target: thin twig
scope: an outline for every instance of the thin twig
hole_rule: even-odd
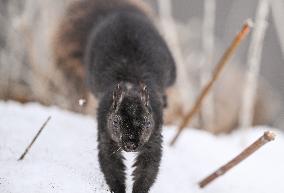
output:
[[[45,122],[43,124],[33,139],[29,145],[25,150],[23,154],[22,154],[18,160],[19,161],[23,160],[26,155],[27,154],[34,143],[39,136],[42,131],[45,127],[51,118],[51,116],[49,116]]]
[[[220,176],[224,175],[224,174],[242,161],[248,157],[264,145],[269,142],[275,139],[276,136],[275,133],[268,131],[261,136],[261,137],[248,147],[244,150],[238,155],[233,159],[226,164],[221,167],[210,175],[201,181],[199,183],[200,188],[204,188],[206,186],[211,182]]]
[[[173,146],[178,138],[182,131],[191,120],[196,113],[199,112],[201,106],[204,99],[208,94],[214,84],[218,78],[222,70],[234,53],[237,48],[241,42],[247,35],[249,32],[251,27],[250,22],[246,22],[243,26],[242,30],[239,32],[230,46],[226,51],[221,59],[215,68],[212,74],[212,76],[208,83],[205,86],[198,97],[194,105],[191,110],[183,119],[182,123],[181,123],[175,136],[172,140],[170,144],[172,146]]]

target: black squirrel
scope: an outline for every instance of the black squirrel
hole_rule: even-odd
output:
[[[161,130],[163,122],[163,109],[166,104],[165,90],[175,82],[176,76],[175,62],[165,42],[154,25],[144,4],[137,0],[83,0],[71,4],[59,28],[55,50],[59,67],[64,68],[68,75],[68,71],[74,71],[79,80],[86,78],[87,86],[96,97],[99,103],[97,112],[98,128],[98,138],[99,160],[100,166],[111,192],[118,193],[125,193],[125,168],[121,151],[132,152],[138,152],[135,164],[134,176],[133,193],[148,193],[156,178],[158,172],[162,154],[162,139]]]

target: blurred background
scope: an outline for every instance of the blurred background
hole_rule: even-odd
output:
[[[278,0],[180,0],[145,0],[154,10],[153,19],[170,46],[177,63],[178,71],[178,80],[174,87],[169,90],[169,106],[165,113],[165,123],[170,124],[178,124],[194,103],[196,98],[205,84],[210,78],[212,70],[243,24],[250,17],[254,23],[254,28],[247,39],[242,43],[234,57],[226,66],[210,95],[204,103],[202,110],[195,118],[191,126],[217,133],[229,132],[236,128],[247,127],[253,125],[268,125],[279,128],[284,128],[284,107],[283,103],[284,97],[284,0]],[[84,77],[78,78],[74,70],[66,76],[66,69],[58,68],[54,55],[56,30],[65,13],[66,7],[75,0],[0,0],[0,100],[15,100],[22,103],[37,102],[48,106],[55,105],[65,109],[81,113],[95,115],[96,101],[84,86]],[[80,105],[79,101],[85,103]]]

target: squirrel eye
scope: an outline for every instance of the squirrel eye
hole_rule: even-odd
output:
[[[119,125],[119,121],[117,117],[116,116],[113,120],[113,125],[114,127],[118,127]]]
[[[146,122],[146,127],[147,129],[151,127],[151,122],[149,121]]]

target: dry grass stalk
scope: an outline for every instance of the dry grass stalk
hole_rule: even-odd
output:
[[[196,101],[193,106],[190,112],[184,117],[182,122],[178,128],[178,130],[176,134],[172,140],[170,144],[172,146],[174,145],[184,128],[190,123],[194,115],[199,112],[202,103],[214,84],[218,78],[222,70],[232,56],[235,52],[242,40],[246,37],[249,32],[251,27],[250,22],[246,22],[243,26],[242,29],[237,35],[230,46],[226,51],[212,73],[212,77],[202,90]]]
[[[264,145],[269,142],[275,139],[276,135],[273,132],[267,131],[261,137],[248,147],[244,150],[238,155],[226,164],[221,167],[217,170],[201,181],[199,183],[200,188],[204,188],[206,186],[218,177],[223,175],[235,166],[248,157]]]
[[[213,58],[214,50],[214,34],[215,18],[216,4],[215,0],[205,0],[204,5],[204,14],[203,25],[202,36],[203,54],[201,66],[201,75],[200,79],[201,85],[201,89],[210,79],[211,75]],[[201,110],[202,119],[203,123],[202,123],[205,128],[210,131],[215,121],[215,116],[214,118],[215,113],[214,100],[214,92],[212,91],[204,102],[203,108]]]
[[[189,79],[189,75],[185,72],[187,72],[186,62],[184,60],[182,53],[182,51],[179,40],[177,26],[172,13],[173,9],[172,7],[173,1],[171,0],[157,0],[158,4],[160,17],[161,26],[163,33],[164,37],[166,40],[176,62],[177,68],[177,79],[176,83],[178,90],[178,95],[180,96],[181,104],[185,104],[188,99],[189,98],[193,98],[193,96],[191,92],[186,92],[184,88],[188,88],[189,91],[193,86],[192,87],[191,82]],[[187,111],[187,109],[184,109],[182,105],[181,106],[182,111]]]
[[[242,103],[241,110],[239,116],[240,116],[239,120],[241,128],[248,128],[252,125],[253,121],[254,109],[256,98],[256,93],[258,85],[258,79],[260,68],[263,44],[264,38],[266,31],[268,23],[267,22],[267,18],[269,15],[269,0],[261,0],[258,5],[255,24],[254,30],[252,34],[252,39],[249,50],[248,57],[248,69],[246,75],[245,85],[242,99]]]
[[[50,115],[45,122],[43,124],[37,133],[34,137],[30,144],[28,146],[25,150],[23,154],[22,154],[18,160],[19,161],[23,160],[28,152],[29,152],[30,149],[36,140],[39,136],[42,131],[45,127],[51,118]]]
[[[282,0],[275,0],[271,1],[272,10],[272,14],[274,19],[276,30],[278,34],[280,44],[282,51],[282,56],[284,60],[284,22],[283,20],[284,16],[284,11],[283,13],[284,7],[284,1]]]

